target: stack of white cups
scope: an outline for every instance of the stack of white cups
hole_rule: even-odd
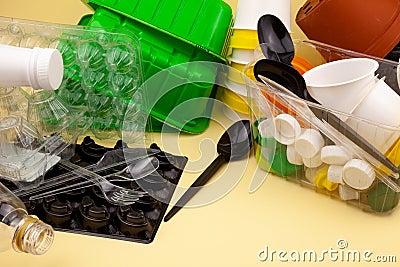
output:
[[[254,51],[258,44],[257,24],[260,17],[266,14],[271,14],[277,16],[284,24],[290,32],[291,26],[291,0],[238,0],[237,8],[233,30],[233,34],[230,41],[231,54],[228,59],[231,67],[225,82],[227,90],[224,90],[221,97],[223,101],[236,111],[244,113],[248,113],[246,98],[246,89],[245,82],[241,74],[245,65],[254,59]]]

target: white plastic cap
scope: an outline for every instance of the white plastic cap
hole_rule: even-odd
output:
[[[316,177],[316,174],[319,169],[320,168],[305,168],[305,177],[309,182],[314,184],[314,181]]]
[[[321,160],[320,152],[316,152],[318,153],[312,157],[308,158],[303,157],[303,162],[304,166],[308,167],[309,168],[315,168],[320,166],[324,163]]]
[[[299,136],[295,142],[295,148],[298,153],[304,158],[309,158],[307,159],[314,157],[321,149],[324,145],[324,139],[320,133],[320,132],[314,129],[308,128],[310,129],[304,129],[300,136]]]
[[[266,119],[262,121],[258,124],[258,130],[261,137],[266,138],[274,137],[274,121],[271,119]]]
[[[355,200],[359,199],[359,192],[356,191],[349,187],[345,185],[339,185],[339,190],[338,188],[340,198],[345,201],[350,200]]]
[[[299,122],[292,116],[288,114],[279,114],[279,115],[275,117],[274,121],[276,130],[275,133],[275,139],[280,143],[286,145],[290,145],[294,143],[296,139],[301,133],[301,128]]]
[[[36,89],[55,90],[60,87],[63,77],[63,73],[64,69],[63,62],[61,54],[57,49],[43,48],[34,48],[33,50],[36,69],[35,67],[31,76],[32,89]]]
[[[340,165],[331,165],[328,167],[327,178],[330,182],[341,184],[343,184],[343,170],[344,166]]]
[[[345,164],[343,170],[343,181],[348,185],[354,189],[359,190],[365,190],[371,186],[376,176],[375,172],[370,164],[362,160],[358,159],[352,159]]]
[[[297,153],[293,145],[289,145],[288,144],[286,153],[288,162],[295,165],[303,165],[303,159],[300,154]]]
[[[346,149],[341,146],[334,145],[330,145],[328,146],[324,146],[321,150],[321,159],[324,163],[332,165],[343,165],[347,163],[352,157],[346,150]]]

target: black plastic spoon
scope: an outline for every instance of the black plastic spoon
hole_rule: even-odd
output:
[[[259,82],[265,83],[267,82],[261,78],[265,77],[282,86],[300,98],[315,103],[319,103],[314,99],[308,93],[304,79],[302,75],[298,71],[284,63],[268,59],[260,59],[254,66],[254,75]],[[399,176],[397,167],[378,150],[367,141],[338,117],[334,114],[328,111],[312,106],[307,106],[314,114],[317,118],[330,124],[334,128],[371,156],[383,164],[392,171],[392,176],[396,178]]]
[[[252,141],[250,125],[250,120],[242,120],[236,122],[224,132],[217,144],[217,148],[218,156],[196,180],[177,202],[173,208],[167,214],[164,219],[165,222],[169,220],[201,189],[201,186],[205,185],[222,165],[227,162],[243,159],[243,158],[247,157],[252,146]]]
[[[290,66],[295,54],[294,45],[291,37],[285,26],[279,18],[275,16],[270,14],[266,14],[259,18],[257,28],[258,37],[259,43],[261,47],[263,53],[266,58],[282,62]],[[267,44],[265,45],[261,45],[262,44]]]

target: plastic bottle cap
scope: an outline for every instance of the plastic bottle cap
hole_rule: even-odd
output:
[[[266,119],[262,121],[258,124],[258,130],[261,137],[265,138],[269,138],[274,136],[274,127],[273,120],[271,119]]]
[[[343,170],[344,166],[340,165],[330,165],[328,169],[327,178],[330,181],[334,183],[343,184]]]
[[[324,163],[332,165],[345,165],[352,157],[343,147],[335,145],[331,145],[327,146],[324,146],[321,150],[321,159]]]
[[[315,179],[314,180],[314,184],[318,187],[316,188],[325,189],[329,191],[335,191],[339,184],[333,183],[327,180],[327,175],[328,167],[329,166],[325,165],[320,168],[318,168],[318,170],[316,173]]]
[[[308,158],[303,157],[303,163],[306,167],[311,168],[315,168],[320,166],[324,163],[321,160],[320,152],[317,152],[317,154],[315,156]]]
[[[357,190],[365,190],[371,186],[375,178],[376,174],[371,165],[364,161],[359,159],[352,159],[345,164],[343,170],[343,181],[348,185],[353,188]]]
[[[61,84],[63,77],[63,73],[64,69],[63,62],[61,54],[58,50],[54,49],[46,48],[35,48],[33,49],[37,54],[35,58],[37,67],[36,72],[32,81],[32,88],[37,89],[54,90],[59,88]]]
[[[345,185],[339,185],[339,190],[338,188],[340,198],[345,201],[350,200],[355,200],[359,199],[359,192],[356,191],[349,187]]]
[[[314,184],[314,182],[318,168],[305,168],[305,177],[309,182]]]
[[[298,136],[299,136],[301,132],[301,128],[300,125],[296,119],[292,116],[288,114],[278,114],[280,115],[276,116],[274,120],[276,132],[275,130],[275,139],[282,144],[289,145],[293,144]]]
[[[295,165],[303,165],[303,159],[300,154],[297,153],[293,145],[288,145],[286,154],[288,162]]]
[[[295,148],[298,153],[304,158],[311,158],[315,156],[321,149],[324,145],[324,139],[320,133],[319,131],[309,128],[311,129],[304,129],[300,136],[299,136],[295,142]]]

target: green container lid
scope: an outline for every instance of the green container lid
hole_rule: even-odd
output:
[[[215,55],[223,58],[227,55],[229,44],[229,38],[231,34],[231,28],[233,21],[232,9],[228,4],[221,0],[119,0],[81,0],[86,4],[96,10],[100,6],[114,11],[122,15],[139,21],[149,25],[192,44],[200,47]]]

